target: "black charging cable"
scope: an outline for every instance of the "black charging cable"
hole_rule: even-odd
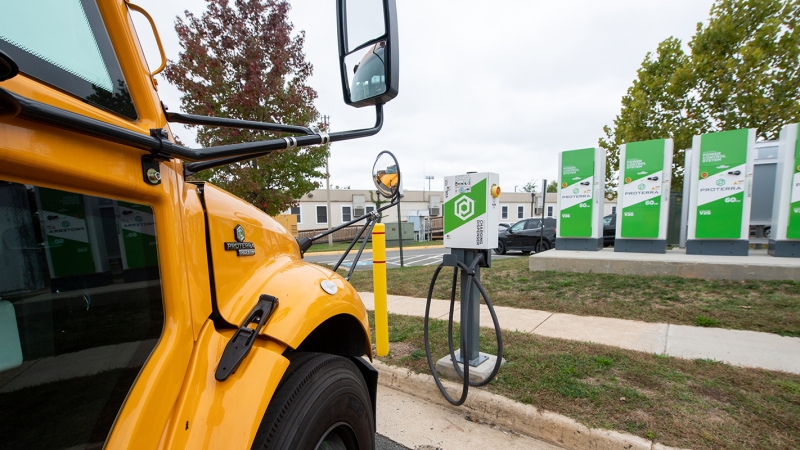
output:
[[[432,375],[440,391],[447,401],[455,406],[462,405],[467,397],[469,386],[477,387],[486,385],[494,379],[498,372],[502,362],[503,348],[501,332],[496,314],[489,297],[479,278],[475,276],[477,267],[483,260],[483,255],[479,254],[473,261],[469,267],[459,261],[455,261],[451,290],[448,324],[448,344],[450,356],[455,370],[462,379],[463,383],[461,395],[458,400],[454,400],[446,391],[435,369],[430,349],[429,328],[430,308],[434,286],[442,268],[450,265],[443,262],[437,267],[433,275],[428,292],[424,321],[424,338],[426,355]],[[471,343],[467,327],[468,318],[471,312],[472,303],[470,301],[473,285],[478,289],[487,306],[493,321],[497,342],[497,358],[494,368],[487,378],[479,382],[473,382],[469,380],[469,364],[467,352]],[[455,355],[452,330],[456,288],[459,270],[463,270],[467,275],[466,289],[461,306],[460,334],[461,348],[461,359],[464,363],[463,371],[459,368]]]

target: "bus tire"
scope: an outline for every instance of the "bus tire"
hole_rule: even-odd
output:
[[[353,362],[344,357],[321,353],[291,352],[284,355],[290,360],[290,364],[269,404],[254,440],[253,449],[343,449],[374,450],[375,424],[369,392],[363,377]]]

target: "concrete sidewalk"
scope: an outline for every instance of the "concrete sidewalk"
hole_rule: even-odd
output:
[[[502,330],[520,331],[549,337],[590,342],[650,353],[662,354],[689,359],[711,359],[744,367],[761,368],[800,374],[800,338],[784,337],[770,333],[714,328],[708,328],[566,314],[497,306],[495,310]],[[426,299],[388,295],[388,309],[389,313],[424,317]],[[430,317],[447,320],[449,309],[449,300],[432,300]],[[487,307],[481,304],[481,326],[491,327],[492,323]],[[359,292],[367,309],[374,310],[373,292]],[[456,302],[454,317],[458,321],[459,306]]]

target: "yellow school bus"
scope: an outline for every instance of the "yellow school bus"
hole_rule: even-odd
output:
[[[298,241],[263,211],[208,183],[186,181],[190,173],[280,151],[375,135],[383,125],[382,105],[397,95],[398,73],[396,9],[393,0],[337,0],[337,17],[343,100],[354,107],[374,106],[377,118],[375,127],[329,134],[306,124],[270,124],[165,112],[160,101],[154,74],[147,66],[130,15],[148,13],[126,0],[0,0],[0,448],[95,449],[374,448],[377,372],[371,367],[371,343],[366,311],[354,288],[336,273],[304,262]],[[248,128],[282,133],[281,137],[264,141],[207,148],[192,148],[176,144],[169,123]],[[368,74],[352,64],[378,44],[384,49],[380,67],[371,63]],[[370,85],[369,96],[351,94],[351,86]]]

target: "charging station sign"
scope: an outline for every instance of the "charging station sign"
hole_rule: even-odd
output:
[[[665,185],[665,169],[672,170],[665,167],[665,157],[671,161],[672,145],[666,139],[648,141],[625,144],[623,152],[622,188],[619,196],[622,204],[622,215],[618,219],[620,230],[620,237],[627,238],[649,238],[654,239],[660,237],[664,189],[668,189],[668,184]]]
[[[699,161],[697,176],[698,185],[697,192],[695,228],[695,238],[700,239],[708,238],[715,239],[748,239],[742,231],[746,213],[749,217],[749,202],[744,202],[748,187],[746,183],[748,171],[748,150],[751,145],[751,130],[743,129],[724,132],[700,135],[700,147],[697,157]]]
[[[483,249],[493,249],[497,247],[497,228],[499,221],[499,199],[491,195],[491,187],[499,185],[499,175],[492,173],[470,173],[466,174],[444,177],[443,229],[444,233],[444,246],[450,248]]]
[[[41,211],[40,217],[53,272],[52,277],[63,277],[95,273],[94,259],[88,232],[85,208],[83,195],[46,188],[37,188]]]
[[[796,139],[794,147],[794,157],[789,159],[793,167],[793,174],[791,184],[791,189],[787,231],[786,236],[789,239],[800,239],[800,139]],[[800,124],[795,125],[797,132],[800,132]]]
[[[121,230],[122,242],[125,254],[125,264],[127,269],[132,269],[157,266],[158,262],[157,256],[156,235],[153,212],[149,206],[119,201],[119,221]]]
[[[559,189],[560,205],[559,233],[561,237],[592,237],[594,176],[595,148],[587,148],[561,152],[561,176]]]

